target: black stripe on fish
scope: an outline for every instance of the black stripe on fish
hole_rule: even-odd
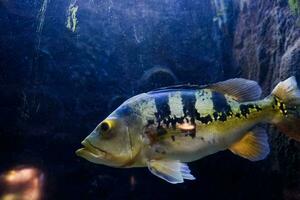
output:
[[[201,116],[197,111],[196,118],[197,120],[204,124],[208,124],[212,122],[213,122],[213,118],[209,114],[203,117],[201,117]]]
[[[231,107],[228,103],[226,98],[223,94],[218,92],[212,91],[212,96],[211,98],[213,103],[213,107],[215,112],[213,114],[214,120],[225,121],[227,120],[227,117],[232,115],[232,112]]]
[[[197,120],[204,124],[208,124],[214,121],[211,115],[201,116],[200,111],[199,113],[196,107],[195,108],[197,99],[196,100],[196,95],[195,90],[194,92],[184,93],[182,93],[183,110],[184,114],[184,119],[188,122],[189,122],[188,118],[185,117],[190,117],[191,119],[191,124],[195,124],[195,120]],[[202,91],[202,95],[206,94],[207,96],[207,92]],[[194,137],[196,132],[196,130],[195,129],[195,133],[192,133],[191,136]],[[205,100],[204,98],[203,100]]]
[[[241,118],[241,114],[240,113],[236,113],[235,115],[237,118]]]
[[[260,106],[256,105],[255,106],[256,111],[259,111],[257,112],[262,111],[262,108]]]
[[[253,108],[253,105],[251,104],[245,105],[241,104],[243,105],[240,105],[240,111],[243,116],[247,118],[247,117],[250,113],[250,108]]]
[[[214,112],[213,115],[214,118],[217,122],[217,120],[222,121],[226,121],[227,120],[227,116],[231,115],[231,113],[229,112],[224,113],[226,112]]]
[[[184,117],[190,117],[191,121],[191,124],[195,124],[195,116],[197,111],[195,107],[196,99],[195,92],[193,91],[191,92],[182,92],[181,94],[183,107]]]
[[[168,119],[171,113],[169,104],[168,95],[167,93],[162,93],[164,94],[160,94],[155,97],[155,103],[157,111],[157,113],[155,113],[156,119],[159,125],[163,122],[164,123],[168,126],[169,126]]]
[[[284,113],[282,114],[287,115],[287,111],[286,106],[284,103],[280,101],[281,100],[276,97],[274,97],[274,104],[271,106],[275,109],[279,109],[281,113]]]
[[[272,108],[275,109],[277,108],[278,102],[279,101],[277,97],[274,97],[274,103],[272,104]]]
[[[186,123],[190,124],[195,125],[193,130],[188,130],[186,131],[182,130],[184,134],[190,136],[191,138],[195,138],[196,134],[196,132],[195,117],[196,117],[198,113],[195,107],[196,101],[195,91],[191,91],[187,92],[182,92],[181,95],[182,102],[183,108],[184,117],[182,119],[181,117],[182,123]]]
[[[246,118],[247,118],[250,113],[253,111],[251,110],[256,110],[258,112],[262,111],[261,107],[257,106],[259,105],[251,104],[241,104],[240,107],[240,114]]]
[[[147,125],[146,126],[148,127],[154,124],[155,123],[154,120],[147,120]]]
[[[174,117],[169,119],[172,127],[174,129],[176,129],[176,123],[182,124],[183,122],[184,124],[184,117],[176,118],[178,117]]]
[[[212,92],[212,96],[211,98],[213,102],[213,106],[215,111],[218,112],[227,112],[231,111],[231,108],[227,101],[225,96],[221,93],[213,91]]]

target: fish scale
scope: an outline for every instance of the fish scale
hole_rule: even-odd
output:
[[[224,142],[226,137],[231,138],[229,134],[233,134],[234,132],[231,127],[233,122],[239,123],[245,127],[251,127],[256,121],[252,123],[248,123],[247,119],[250,113],[252,114],[260,112],[263,105],[269,105],[268,103],[262,102],[260,106],[256,103],[251,103],[241,104],[229,96],[209,89],[195,90],[190,90],[186,89],[181,91],[172,91],[150,94],[149,98],[155,99],[156,112],[153,117],[156,122],[154,126],[150,132],[157,135],[156,141],[162,140],[166,140],[172,143],[176,142],[176,147],[172,146],[167,152],[171,153],[177,149],[182,149],[182,145],[186,145],[186,141],[182,141],[182,135],[192,136],[187,138],[188,140],[196,138],[200,138],[199,143],[205,143],[218,145],[218,141],[222,141],[222,146],[226,145]],[[184,128],[178,128],[183,124],[195,125],[193,130],[184,130]],[[238,139],[241,137],[237,136],[233,139],[226,139],[230,142]],[[171,113],[181,113],[181,116],[172,115]],[[203,149],[201,144],[197,145]],[[181,102],[177,100],[181,98]],[[207,107],[204,105],[210,105]]]
[[[164,154],[169,154],[170,157],[180,157],[182,160],[187,161],[195,160],[206,155],[213,153],[222,149],[228,148],[228,145],[235,141],[239,140],[242,136],[242,134],[236,134],[236,132],[242,132],[250,128],[259,120],[264,117],[257,114],[262,111],[261,107],[269,108],[269,102],[262,101],[259,103],[255,102],[243,103],[242,104],[236,101],[231,97],[208,90],[204,92],[193,90],[191,91],[182,91],[182,106],[180,106],[185,114],[180,118],[173,118],[169,116],[164,119],[157,130],[153,130],[158,136],[156,142],[160,141],[164,143]],[[207,108],[205,113],[200,112],[203,108],[196,107],[196,102],[198,98],[203,98],[205,102],[213,105],[209,111]],[[195,124],[194,133],[190,130],[186,131],[178,128],[181,124]],[[171,119],[176,120],[176,127],[169,128],[167,125]],[[190,151],[192,145],[194,152],[197,147],[200,152],[192,154],[194,155],[189,157]],[[153,98],[158,98],[165,97],[167,96],[154,94]],[[169,105],[168,108],[174,108],[177,106]],[[167,101],[158,101],[166,105]],[[256,119],[249,123],[249,118],[251,121],[251,117]],[[232,124],[240,124],[239,128]],[[186,137],[185,135],[190,136],[192,137]],[[171,113],[175,111],[170,110]],[[201,94],[198,97],[197,94]],[[164,107],[161,104],[160,107]]]

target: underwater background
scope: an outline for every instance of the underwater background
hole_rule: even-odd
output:
[[[152,175],[146,168],[128,169],[117,169],[91,163],[75,155],[74,151],[80,147],[80,143],[94,128],[101,121],[126,99],[134,95],[164,86],[189,83],[194,84],[207,84],[235,77],[240,77],[256,80],[262,86],[264,96],[268,95],[273,87],[281,80],[294,74],[300,82],[300,0],[0,0],[0,175],[0,200],[23,200],[22,195],[11,193],[4,179],[13,172],[29,169],[37,192],[30,200],[44,199],[51,200],[64,199],[96,200],[103,199],[211,199],[236,200],[271,199],[300,200],[300,144],[279,133],[273,126],[267,126],[271,150],[271,154],[264,161],[252,162],[234,155],[227,150],[188,164],[197,179],[180,184],[172,185]]]

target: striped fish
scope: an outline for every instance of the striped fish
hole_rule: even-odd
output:
[[[84,147],[76,151],[77,155],[95,163],[116,167],[147,167],[155,175],[171,183],[182,183],[186,179],[191,180],[195,179],[186,163],[197,160],[205,156],[228,149],[235,154],[251,161],[263,160],[269,153],[268,137],[264,129],[258,125],[262,123],[269,123],[274,124],[295,140],[300,141],[300,135],[297,129],[300,121],[300,95],[295,77],[291,77],[279,83],[268,97],[261,99],[261,87],[254,81],[239,78],[204,86],[187,85],[164,88],[135,96],[126,101],[95,128],[95,129],[82,143]]]

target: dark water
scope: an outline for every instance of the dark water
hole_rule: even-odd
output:
[[[227,151],[221,152],[189,164],[191,169],[197,180],[187,181],[183,184],[172,185],[152,175],[146,168],[134,169],[117,169],[93,164],[75,155],[75,150],[79,148],[81,140],[91,132],[98,123],[102,120],[122,102],[133,95],[166,85],[190,83],[195,84],[205,84],[241,76],[241,69],[234,62],[234,56],[232,52],[235,29],[240,4],[230,0],[77,0],[0,0],[0,172],[3,180],[9,171],[32,167],[39,171],[30,175],[38,177],[42,189],[43,199],[55,200],[60,199],[96,199],[225,199],[232,200],[239,199],[300,199],[297,195],[287,198],[285,192],[288,183],[299,186],[298,179],[292,178],[288,181],[285,173],[273,164],[272,158],[254,163],[238,157]],[[6,184],[2,179],[0,193],[0,198],[5,200]],[[292,165],[289,169],[299,175],[299,170]]]

